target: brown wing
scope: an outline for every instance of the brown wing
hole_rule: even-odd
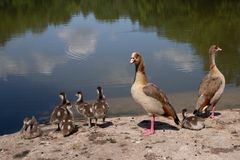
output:
[[[167,97],[166,94],[155,85],[151,83],[147,84],[144,88],[143,86],[143,91],[146,95],[151,97],[161,102],[162,106],[166,116],[170,116],[173,117],[176,124],[179,124],[179,120],[177,116],[176,112],[172,106],[169,102]]]
[[[200,82],[199,91],[199,95],[203,95],[201,94],[208,95],[212,95],[212,94],[214,95],[215,93],[219,88],[222,83],[221,79],[218,77],[212,77],[208,75],[202,80],[201,84]]]
[[[148,83],[144,88],[143,86],[143,91],[146,95],[158,100],[163,104],[163,103],[167,103],[168,101],[168,99],[165,93],[161,90],[155,85],[151,83]]]
[[[199,93],[197,103],[197,109],[200,109],[202,112],[202,110],[207,104],[208,106],[210,102],[213,97],[218,90],[222,83],[222,80],[218,77],[212,77],[209,75],[207,75],[202,81],[200,84],[199,89]]]

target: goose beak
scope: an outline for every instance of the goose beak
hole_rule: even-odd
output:
[[[131,58],[129,62],[131,64],[133,64],[135,62],[134,58]]]
[[[222,49],[218,47],[217,50],[218,51],[222,51]]]

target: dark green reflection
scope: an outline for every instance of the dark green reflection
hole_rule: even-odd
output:
[[[101,21],[112,22],[120,18],[128,17],[133,22],[138,21],[143,28],[154,27],[160,36],[166,36],[167,38],[177,42],[189,43],[203,59],[204,65],[204,70],[208,71],[208,49],[211,44],[216,43],[225,51],[217,59],[217,63],[220,69],[226,77],[228,83],[234,83],[238,85],[240,80],[240,32],[240,1],[236,0],[191,0],[189,1],[183,0],[111,0],[39,0],[0,0],[0,16],[1,20],[0,27],[0,44],[2,45],[12,37],[30,30],[34,32],[42,32],[50,23],[55,25],[63,23],[67,23],[73,14],[81,13],[85,15],[93,13],[97,19]]]
[[[240,76],[240,17],[240,1],[234,0],[230,1],[226,0],[193,0],[189,1],[183,0],[161,0],[163,1],[155,0],[147,0],[111,1],[107,0],[103,1],[88,1],[86,0],[81,2],[81,11],[86,14],[93,12],[96,18],[101,20],[110,21],[123,17],[129,17],[133,22],[138,20],[142,27],[152,27],[156,28],[159,35],[161,36],[165,36],[169,39],[179,42],[190,43],[196,51],[203,59],[204,65],[204,70],[208,70],[209,66],[208,57],[208,49],[212,43],[216,43],[224,49],[223,54],[216,59],[219,67],[225,76],[228,83],[234,83],[239,86]]]
[[[56,25],[68,22],[74,13],[75,15],[79,10],[79,2],[74,0],[17,0],[0,0],[0,17],[1,21],[0,26],[0,44],[2,45],[12,37],[26,32],[27,31],[31,31],[37,33],[44,31],[49,25]]]

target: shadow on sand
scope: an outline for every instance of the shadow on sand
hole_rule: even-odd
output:
[[[196,116],[203,118],[209,118],[211,115],[211,111],[207,111],[204,113],[198,113]],[[221,115],[221,113],[219,112],[214,112],[214,116],[216,116],[216,117]]]
[[[176,127],[167,123],[163,122],[155,121],[155,130],[164,130],[162,131],[167,130],[174,130],[176,131],[180,130]],[[150,128],[150,122],[151,124],[150,120],[144,120],[137,124],[139,127],[147,129]]]
[[[111,122],[105,122],[101,124],[97,124],[98,127],[101,128],[107,128],[113,125],[113,123]],[[95,126],[95,123],[91,123],[91,127]],[[83,124],[83,126],[88,126],[88,123],[84,123],[86,124]]]

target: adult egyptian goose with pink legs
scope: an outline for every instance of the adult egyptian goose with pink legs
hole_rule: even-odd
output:
[[[142,56],[137,52],[133,52],[131,56],[130,62],[131,64],[135,64],[135,76],[134,81],[131,88],[131,92],[132,96],[136,103],[140,104],[146,111],[151,117],[151,127],[144,132],[144,135],[150,135],[155,133],[154,122],[155,124],[155,116],[161,115],[164,116],[169,117],[173,117],[175,123],[178,125],[180,121],[179,120],[175,110],[169,102],[169,101],[165,93],[161,90],[154,84],[150,83],[148,83],[147,76],[145,72],[144,60]]]
[[[219,100],[220,99],[225,87],[225,80],[224,76],[219,70],[216,65],[215,61],[215,57],[222,49],[217,46],[217,45],[213,45],[209,48],[210,64],[210,69],[209,73],[205,76],[201,83],[200,82],[198,98],[196,103],[196,107],[193,113],[196,115],[201,116],[205,111],[208,107],[212,107],[212,112],[210,117],[213,118],[214,118],[214,114],[215,108],[216,105]]]

